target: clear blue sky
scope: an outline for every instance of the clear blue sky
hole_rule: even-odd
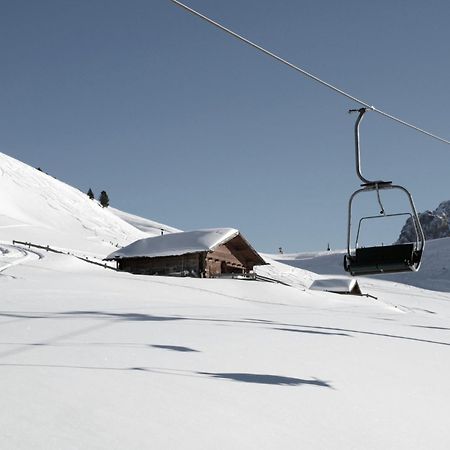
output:
[[[276,251],[280,245],[288,252],[324,249],[329,241],[332,248],[345,247],[348,196],[359,184],[354,169],[353,130],[354,118],[345,111],[359,106],[290,70],[181,10],[168,0],[14,0],[2,0],[0,18],[0,150],[87,192],[90,186],[97,195],[104,189],[109,193],[112,206],[187,230],[196,228],[230,226],[239,228],[259,251]],[[450,139],[449,113],[450,43],[449,1],[350,1],[186,0],[187,4],[302,67],[375,106]],[[370,113],[362,125],[364,171],[368,177],[392,180],[411,189],[419,210],[434,209],[439,202],[450,199],[449,178],[450,147]],[[406,209],[395,198],[391,206]]]

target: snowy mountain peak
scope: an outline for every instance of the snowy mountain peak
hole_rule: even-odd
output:
[[[429,211],[429,210],[419,214],[419,219],[425,235],[426,240],[438,239],[446,237],[450,237],[450,228],[449,224],[450,212],[450,201],[444,201],[433,211]],[[416,237],[412,219],[409,217],[401,231],[399,238],[397,242],[401,243],[414,242]]]

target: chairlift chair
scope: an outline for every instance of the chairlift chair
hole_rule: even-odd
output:
[[[352,194],[349,201],[348,212],[347,253],[344,258],[344,269],[352,275],[367,275],[385,273],[391,273],[415,271],[419,270],[422,255],[425,244],[425,238],[414,203],[413,199],[409,191],[402,186],[392,184],[392,182],[379,180],[373,181],[366,179],[361,172],[359,133],[359,126],[367,108],[349,111],[359,113],[355,126],[355,147],[356,169],[357,175],[363,182],[362,187]],[[361,226],[364,220],[380,219],[408,214],[412,220],[416,237],[415,242],[403,244],[398,244],[364,247],[359,247],[359,238]],[[355,244],[353,251],[351,247],[352,239],[351,235],[352,215],[352,204],[355,197],[364,192],[371,192],[375,191],[380,209],[380,215],[362,217],[359,221]],[[402,191],[407,196],[412,213],[386,213],[381,200],[380,191],[395,189]]]

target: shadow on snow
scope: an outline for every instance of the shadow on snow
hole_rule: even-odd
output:
[[[298,333],[311,334],[318,335],[339,336],[353,337],[350,334],[338,332],[328,332],[313,330],[296,329],[284,328],[271,328],[271,329],[280,331],[284,331]]]
[[[247,383],[252,383],[270,385],[290,386],[309,385],[332,388],[330,384],[317,378],[309,379],[303,379],[283,376],[264,374],[242,373],[220,373],[196,372],[200,375],[206,375],[212,378],[227,379]]]
[[[309,379],[305,379],[275,375],[267,374],[241,373],[222,373],[200,372],[194,372],[174,369],[147,367],[111,367],[89,366],[84,366],[52,364],[0,363],[0,367],[13,367],[36,368],[87,370],[92,371],[107,371],[148,373],[177,376],[190,377],[197,378],[207,376],[211,378],[218,379],[232,380],[238,382],[267,385],[288,386],[296,386],[307,385],[319,387],[325,387],[330,389],[334,389],[330,383],[316,378]]]
[[[45,316],[26,313],[6,312],[0,313],[0,317],[12,318],[16,320],[74,317],[84,317],[116,320],[121,321],[153,322],[176,321],[182,320],[204,322],[218,323],[268,325],[274,325],[274,330],[281,331],[286,331],[304,333],[327,335],[350,336],[355,335],[367,335],[379,337],[412,341],[438,345],[450,346],[450,343],[439,341],[401,335],[391,334],[381,332],[342,328],[338,327],[327,327],[315,325],[309,325],[286,323],[257,319],[221,319],[204,317],[174,316],[162,316],[130,312],[121,313],[97,311],[71,311],[49,314]],[[442,328],[436,327],[429,327],[437,330]],[[421,326],[423,329],[427,326]]]
[[[163,349],[168,350],[182,352],[198,352],[200,351],[187,347],[183,346],[167,345],[159,345],[153,344],[155,345],[150,345],[151,347],[159,349]]]

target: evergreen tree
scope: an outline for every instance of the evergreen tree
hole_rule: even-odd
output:
[[[87,193],[87,195],[91,200],[95,198],[93,197],[95,197],[93,192],[91,188],[90,187]]]
[[[99,201],[102,207],[108,207],[109,205],[109,198],[107,193],[105,192],[107,191],[102,191],[99,198]]]

